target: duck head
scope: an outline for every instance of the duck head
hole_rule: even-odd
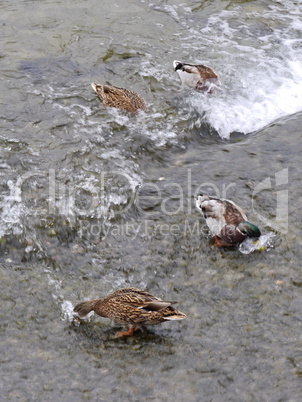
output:
[[[259,228],[255,225],[247,221],[242,221],[238,226],[238,228],[242,234],[246,235],[246,237],[253,238],[258,238],[261,236],[261,232]]]
[[[174,70],[176,71],[182,69],[183,65],[183,63],[179,61],[173,61]]]

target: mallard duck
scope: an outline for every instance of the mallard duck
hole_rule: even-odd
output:
[[[158,324],[167,320],[178,320],[186,318],[186,315],[176,310],[172,305],[177,302],[164,301],[144,291],[133,287],[119,289],[102,299],[98,299],[90,301],[85,301],[74,306],[75,317],[75,321],[86,316],[92,311],[101,316],[109,318],[120,324],[131,326],[129,331],[120,331],[116,333],[116,337],[127,336],[132,335],[137,329],[141,329],[145,325],[151,325]]]
[[[118,108],[134,113],[140,109],[144,111],[146,107],[145,103],[142,97],[133,91],[126,89],[116,87],[109,84],[102,85],[91,83],[92,87],[102,102],[103,106],[106,106]]]
[[[197,208],[202,212],[208,226],[215,238],[215,245],[219,247],[224,246],[233,246],[242,243],[247,237],[252,238],[259,238],[261,235],[259,228],[255,225],[247,221],[247,218],[243,210],[232,201],[208,196],[209,195],[200,195],[197,197],[196,204]]]
[[[174,69],[180,77],[182,84],[195,89],[199,91],[204,92],[211,93],[214,86],[217,85],[218,80],[217,76],[212,69],[203,65],[197,65],[193,64],[183,63],[179,61],[174,61],[173,63]]]

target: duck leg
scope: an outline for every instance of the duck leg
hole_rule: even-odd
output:
[[[138,328],[136,327],[132,327],[128,330],[130,331],[120,331],[116,332],[115,337],[115,338],[119,338],[125,336],[129,336],[133,335],[136,330],[138,330]]]

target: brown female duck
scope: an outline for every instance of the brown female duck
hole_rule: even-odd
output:
[[[215,239],[215,245],[219,247],[224,246],[234,246],[243,242],[247,237],[256,239],[261,236],[261,232],[257,226],[247,221],[247,218],[243,210],[232,201],[208,196],[209,195],[200,195],[197,197],[196,204],[197,208],[201,211],[209,228],[214,235]]]
[[[103,106],[113,107],[125,110],[134,113],[140,109],[144,111],[146,107],[145,103],[142,97],[133,91],[126,89],[116,87],[109,84],[103,85],[92,83],[92,87],[102,102]]]
[[[90,301],[85,301],[76,305],[74,309],[75,315],[74,321],[77,321],[93,311],[102,317],[106,317],[112,319],[117,323],[130,326],[129,331],[116,333],[116,337],[127,336],[132,335],[137,329],[141,329],[145,325],[154,325],[169,320],[178,320],[186,318],[186,315],[171,306],[177,302],[164,301],[154,296],[149,293],[133,287],[130,287],[117,290],[106,297],[102,299],[98,299]]]

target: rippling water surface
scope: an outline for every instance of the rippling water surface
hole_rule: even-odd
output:
[[[302,29],[300,2],[270,0],[256,1],[117,1],[39,1],[7,2],[1,2],[1,38],[0,193],[1,341],[2,397],[6,400],[69,400],[252,401],[299,401],[302,393],[301,306],[301,221]],[[178,300],[179,309],[187,314],[187,319],[151,328],[128,339],[114,339],[115,325],[95,315],[75,329],[70,324],[73,306],[82,300],[104,296],[118,287],[136,286],[168,300]],[[196,210],[194,198],[200,191],[232,199],[246,211],[249,219],[260,227],[263,234],[258,244],[246,243],[238,249],[216,249],[211,246],[211,237],[200,213]],[[147,111],[134,116],[120,110],[103,108],[90,87],[90,82],[107,82],[139,92],[146,101]],[[211,96],[182,89],[172,64],[175,59],[193,63],[203,63],[213,68],[219,76],[219,89]]]

